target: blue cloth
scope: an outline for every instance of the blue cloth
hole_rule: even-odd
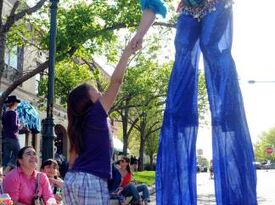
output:
[[[167,8],[163,0],[140,0],[141,6],[142,6],[142,10],[149,9],[153,10],[155,14],[159,14],[163,16],[161,17],[165,17],[167,13]]]
[[[84,148],[79,155],[74,164],[71,171],[83,172],[91,174],[99,177],[105,179],[111,178],[111,161],[112,151],[111,138],[108,126],[107,119],[107,115],[99,100],[88,109],[83,121],[82,128],[82,133]]]
[[[203,0],[183,0],[181,1],[185,4],[184,5],[192,7],[197,7],[205,3],[207,1]]]
[[[209,13],[199,21],[190,15],[180,14],[177,24],[177,31],[175,39],[175,46],[176,50],[174,67],[170,78],[166,104],[158,151],[156,173],[156,192],[158,205],[197,205],[196,176],[196,143],[198,127],[198,105],[197,101],[198,85],[198,61],[201,50],[204,58],[205,74],[212,121],[213,164],[214,168],[216,201],[217,205],[256,205],[256,172],[253,165],[254,154],[244,110],[243,102],[234,61],[231,55],[232,37],[232,7],[225,9],[224,1],[219,1],[216,6],[216,11]]]
[[[23,125],[34,133],[39,133],[41,130],[41,123],[39,114],[37,111],[29,102],[25,101],[21,101],[16,110],[18,113],[19,121],[24,124]]]

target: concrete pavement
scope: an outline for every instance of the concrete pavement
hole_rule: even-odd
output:
[[[257,193],[258,205],[275,205],[275,170],[257,170]],[[215,205],[215,203],[214,180],[210,179],[209,174],[210,173],[198,173],[197,178],[197,183],[198,201],[198,205]],[[150,205],[156,205],[155,199],[155,195],[152,195]]]

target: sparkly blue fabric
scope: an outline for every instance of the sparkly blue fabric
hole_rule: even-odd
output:
[[[178,19],[175,41],[176,54],[174,66],[170,78],[166,104],[158,151],[156,174],[156,183],[157,205],[197,205],[196,176],[196,142],[198,127],[198,105],[197,101],[198,85],[198,58],[202,50],[204,60],[208,97],[210,104],[212,123],[213,161],[215,183],[216,205],[256,205],[256,172],[253,165],[254,155],[244,109],[243,102],[234,61],[231,55],[232,37],[232,7],[225,9],[225,3],[221,1],[215,5],[216,10],[207,14],[199,21],[191,15],[181,14]]]
[[[165,17],[167,13],[167,9],[165,4],[163,0],[140,0],[141,6],[142,6],[142,10],[146,9],[150,9],[154,11],[154,13],[162,15],[162,17]]]
[[[208,1],[206,0],[183,0],[181,1],[185,4],[184,5],[192,7],[197,7],[205,3],[206,2]]]
[[[39,114],[33,106],[28,102],[23,100],[24,101],[21,101],[16,110],[18,114],[19,121],[24,124],[24,126],[30,130],[34,133],[39,133],[41,130],[41,124]]]

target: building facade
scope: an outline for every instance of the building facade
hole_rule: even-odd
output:
[[[11,49],[6,48],[5,55],[5,68],[2,79],[1,78],[0,93],[7,89],[12,82],[25,73],[34,69],[40,64],[46,61],[47,55],[39,50],[34,46],[22,46],[20,47],[14,47]],[[38,82],[40,78],[40,74],[38,74],[31,78],[20,85],[11,95],[16,95],[19,99],[27,101],[39,112],[40,119],[41,121],[46,118],[46,107],[45,107],[47,99],[43,98],[37,96],[38,90]],[[54,117],[55,129],[54,129],[56,137],[55,142],[55,147],[57,151],[67,157],[68,155],[68,142],[66,132],[67,122],[67,118],[66,109],[58,105],[54,105]],[[37,151],[41,153],[44,150],[41,150],[42,138],[41,133],[35,134],[30,132],[27,130],[20,134],[19,140],[21,146],[31,145],[34,146]],[[4,16],[8,15],[13,5],[17,1],[13,0],[4,0],[3,9],[3,14]]]

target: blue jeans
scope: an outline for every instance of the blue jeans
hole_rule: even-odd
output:
[[[122,192],[122,193],[125,197],[132,196],[134,201],[140,201],[141,199],[139,193],[140,192],[142,192],[142,199],[147,202],[149,201],[149,193],[148,188],[147,186],[143,184],[139,185],[136,185],[132,183],[131,183],[127,185]]]
[[[12,167],[16,167],[17,153],[19,152],[20,148],[19,142],[18,139],[9,138],[5,138],[4,140],[3,138],[3,167],[9,166]]]

